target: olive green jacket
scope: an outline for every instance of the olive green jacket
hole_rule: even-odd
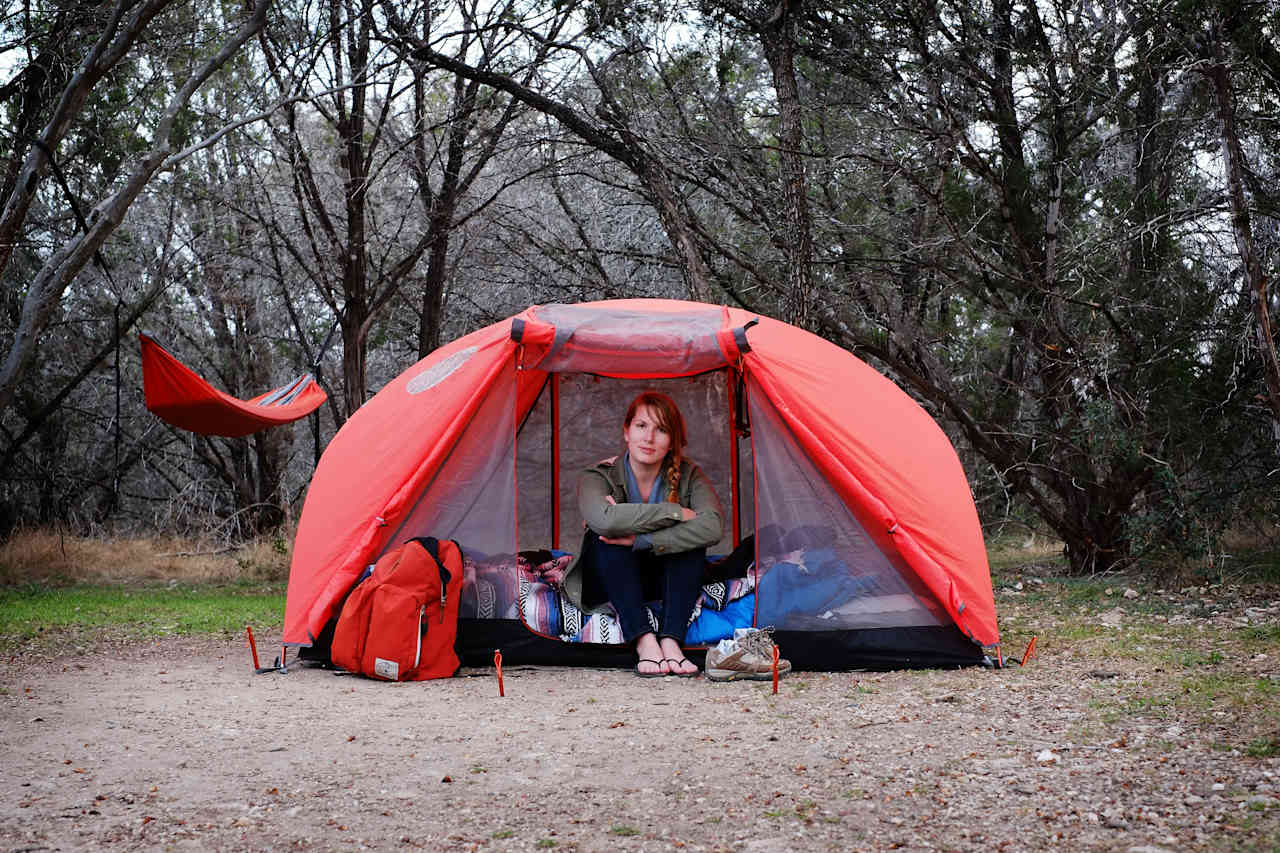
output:
[[[710,480],[697,465],[686,459],[681,461],[678,503],[628,503],[623,456],[602,461],[580,472],[577,485],[579,508],[587,527],[601,536],[610,538],[636,534],[648,534],[655,555],[675,553],[713,545],[721,539],[723,526],[721,505]],[[583,572],[580,547],[565,575],[563,585],[566,596],[582,610]],[[681,507],[692,508],[697,514],[694,519],[684,522]],[[617,504],[609,504],[605,497],[612,497]]]

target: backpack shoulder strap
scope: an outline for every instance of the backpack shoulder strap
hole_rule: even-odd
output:
[[[434,537],[414,537],[411,541],[415,541],[422,545],[427,552],[439,563],[440,562],[439,549],[439,540]]]

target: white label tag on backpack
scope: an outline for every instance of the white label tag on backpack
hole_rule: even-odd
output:
[[[378,676],[391,680],[396,680],[398,677],[398,663],[394,661],[379,658],[375,658],[374,674]]]

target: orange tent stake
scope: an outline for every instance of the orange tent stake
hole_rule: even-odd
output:
[[[780,654],[778,646],[774,645],[772,651],[772,693],[776,695],[778,692],[778,686],[779,674],[778,670]]]
[[[494,658],[494,662],[496,669],[499,696],[503,698],[504,694],[502,666],[502,655],[500,650],[495,650]]]
[[[1030,641],[1022,657],[1021,663],[1024,667],[1034,655],[1037,638],[1037,636],[1033,636]]]
[[[247,642],[252,654],[252,662],[256,672],[260,668],[259,659],[256,644],[252,630],[250,626],[246,624]]]

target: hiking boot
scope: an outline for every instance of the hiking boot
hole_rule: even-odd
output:
[[[704,671],[708,680],[719,682],[738,680],[771,680],[773,675],[773,650],[775,646],[772,640],[770,628],[760,629],[737,629],[733,639],[723,640],[707,652]],[[791,671],[791,662],[780,658],[778,662],[778,673],[780,677]]]

